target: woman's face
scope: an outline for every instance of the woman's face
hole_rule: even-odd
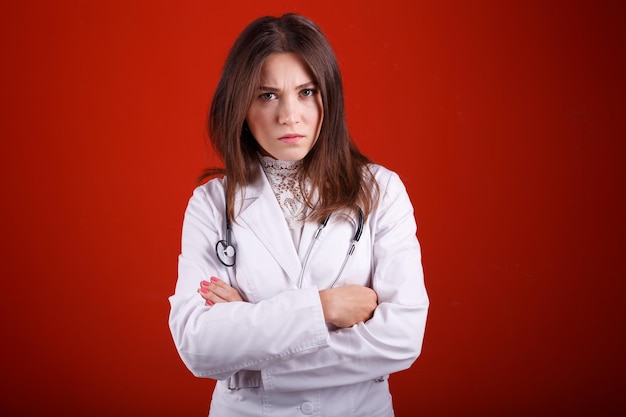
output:
[[[311,149],[318,138],[323,118],[323,110],[321,98],[318,88],[303,61],[295,53],[273,53],[266,58],[262,67],[259,87],[248,110],[246,119],[251,132],[264,153],[276,159],[286,161],[295,161],[303,159]]]

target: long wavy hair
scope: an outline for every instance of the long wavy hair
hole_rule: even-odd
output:
[[[262,65],[270,54],[287,52],[299,55],[311,73],[320,91],[324,114],[318,140],[304,159],[300,173],[301,190],[311,189],[304,202],[311,208],[309,218],[318,221],[335,211],[346,209],[356,211],[359,206],[367,217],[376,204],[378,197],[378,187],[368,167],[370,159],[360,152],[350,137],[346,121],[342,80],[335,55],[322,31],[311,20],[299,15],[290,13],[279,17],[261,17],[247,26],[237,38],[228,55],[212,101],[208,117],[208,131],[210,143],[224,164],[224,168],[210,168],[204,171],[201,180],[218,175],[227,175],[226,196],[228,207],[228,217],[235,222],[235,209],[234,204],[236,192],[252,182],[257,169],[259,146],[247,126],[246,115],[259,86]],[[309,180],[310,188],[303,186],[305,180]]]

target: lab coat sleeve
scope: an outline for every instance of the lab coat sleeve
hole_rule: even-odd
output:
[[[369,220],[373,243],[373,287],[378,296],[379,304],[372,318],[365,323],[360,323],[350,328],[330,332],[330,347],[310,354],[274,364],[262,370],[263,384],[266,390],[283,392],[313,389],[350,384],[378,378],[410,367],[421,351],[429,302],[424,284],[419,243],[416,236],[416,225],[412,206],[403,184],[396,174],[383,170],[384,182],[379,180],[381,191],[380,206]]]
[[[201,281],[216,276],[228,281],[226,268],[215,257],[215,243],[222,238],[223,212],[217,208],[223,206],[223,188],[213,181],[204,186],[197,188],[190,200],[184,217],[181,254],[179,258],[179,275],[174,295],[170,297],[169,327],[176,347],[184,363],[195,376],[224,379],[242,369],[257,370],[283,360],[327,347],[329,343],[329,333],[325,323],[317,289],[288,291],[257,303],[241,302],[219,303],[211,307],[205,306],[204,300],[197,292]]]

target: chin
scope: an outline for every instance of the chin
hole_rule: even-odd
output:
[[[293,162],[301,160],[308,154],[308,150],[294,150],[290,151],[282,151],[269,154],[275,159],[288,162]]]

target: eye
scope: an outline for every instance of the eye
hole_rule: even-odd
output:
[[[267,93],[262,93],[259,97],[260,99],[265,100],[271,100],[276,98],[276,96],[274,93],[270,92],[265,92]]]
[[[301,91],[301,95],[305,97],[309,97],[314,96],[317,92],[317,90],[315,89],[309,88]]]

